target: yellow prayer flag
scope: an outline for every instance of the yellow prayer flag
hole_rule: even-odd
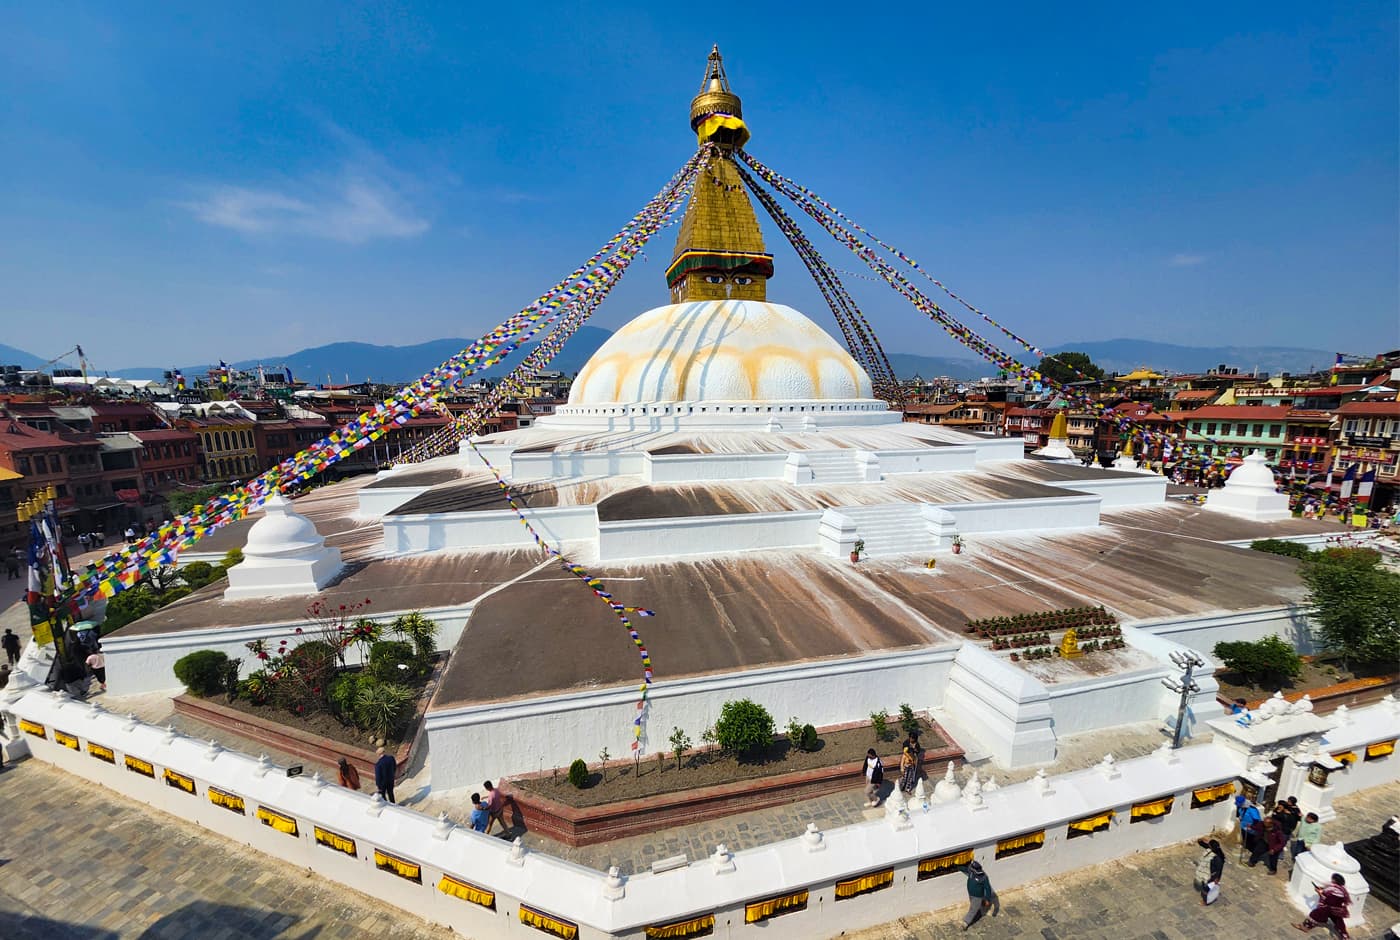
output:
[[[52,644],[54,642],[51,625],[47,619],[39,623],[32,626],[31,629],[34,641],[41,646]]]

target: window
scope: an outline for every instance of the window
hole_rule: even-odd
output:
[[[31,475],[31,465],[28,457],[18,456],[16,459],[16,470],[22,475]]]
[[[1281,426],[1277,424],[1270,424],[1268,431],[1268,436],[1275,438],[1279,437],[1281,432]]]
[[[1263,435],[1264,426],[1261,424],[1255,424],[1253,427],[1253,432],[1252,436],[1256,438],[1264,436]]]
[[[1236,436],[1242,437],[1247,436],[1248,429],[1248,425],[1244,423],[1238,423],[1237,425]]]
[[[1217,429],[1217,424],[1213,422],[1207,424],[1205,434],[1208,436],[1215,436]]]
[[[34,460],[35,474],[43,475],[48,473],[48,467],[47,458],[43,455],[35,455]]]

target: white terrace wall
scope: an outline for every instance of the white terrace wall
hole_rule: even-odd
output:
[[[1353,753],[1356,760],[1344,764],[1343,769],[1332,771],[1327,781],[1335,797],[1376,786],[1400,777],[1400,751],[1368,758],[1367,748],[1374,744],[1395,743],[1400,734],[1400,702],[1393,698],[1371,707],[1332,713],[1329,717],[1340,722],[1324,734],[1321,746],[1328,754]]]
[[[672,727],[681,727],[694,742],[716,720],[725,701],[748,697],[766,707],[780,725],[793,716],[818,726],[863,719],[878,708],[890,711],[904,701],[921,711],[940,701],[956,650],[950,646],[673,680],[653,686],[648,695],[646,754],[663,750]],[[605,747],[619,758],[628,755],[638,691],[632,686],[428,711],[425,720],[436,790],[470,786],[492,775],[528,772],[563,766],[579,756],[590,760]]]
[[[818,527],[823,512],[815,510],[802,512],[746,513],[729,515],[602,522],[597,525],[598,557],[602,562],[630,558],[645,558],[788,548],[815,547],[818,542]]]
[[[912,449],[890,450],[880,450],[876,452],[884,475],[930,472],[953,472],[974,470],[979,456],[977,444],[947,445]]]
[[[181,689],[173,671],[174,662],[195,650],[214,649],[243,662],[243,676],[257,668],[246,643],[259,639],[267,640],[273,648],[284,638],[292,645],[313,635],[318,626],[308,619],[162,634],[130,635],[119,633],[103,637],[102,644],[107,663],[109,693],[113,696]],[[451,650],[455,648],[475,604],[423,608],[420,612],[438,625],[438,650]],[[410,611],[376,611],[371,612],[376,619],[391,620]],[[346,651],[347,662],[358,663],[359,649],[352,647]]]
[[[527,481],[560,478],[572,478],[596,476],[640,475],[644,466],[643,453],[638,451],[592,451],[525,453],[518,451],[512,454],[508,476],[517,481]]]
[[[1294,605],[1280,605],[1207,615],[1191,615],[1130,621],[1131,625],[1143,631],[1175,642],[1210,656],[1216,643],[1232,641],[1256,641],[1270,635],[1277,635],[1297,648],[1301,654],[1315,653],[1316,648],[1304,609]]]
[[[1165,502],[1167,482],[1166,477],[1143,473],[1127,479],[1112,478],[1051,482],[1046,485],[1081,493],[1095,494],[1102,498],[1101,506],[1102,510],[1148,506],[1160,506]]]
[[[12,731],[21,720],[34,757],[312,872],[312,876],[350,886],[479,940],[520,936],[522,904],[576,926],[579,938],[641,940],[646,927],[712,915],[719,937],[824,938],[966,900],[963,881],[947,865],[945,874],[920,880],[918,866],[977,857],[1001,890],[1230,828],[1233,808],[1227,791],[1196,802],[1192,794],[1235,780],[1236,760],[1222,748],[1208,744],[989,791],[971,802],[961,800],[732,853],[720,853],[666,873],[613,877],[518,847],[317,780],[285,777],[278,768],[39,690],[7,695],[7,723]],[[804,892],[788,913],[748,924],[745,905]],[[884,888],[838,900],[838,883],[873,873]],[[1105,829],[1070,839],[1069,823],[1106,814]],[[476,902],[447,894],[443,875],[476,889]],[[1393,738],[1400,720],[1386,705],[1376,727]],[[1384,779],[1395,779],[1397,760],[1390,759]],[[279,815],[260,822],[262,808]],[[1011,855],[1013,841],[1028,849]]]
[[[393,515],[382,520],[384,549],[391,554],[406,554],[448,549],[499,548],[534,545],[533,538],[513,510],[488,510],[484,511]],[[598,522],[596,507],[590,505],[531,509],[529,515],[532,526],[554,545],[562,541],[589,540],[596,538]]]
[[[965,534],[1085,528],[1092,528],[1099,524],[1101,497],[1091,494],[1066,496],[962,503],[943,503],[938,506],[954,516],[959,534]]]
[[[787,453],[739,454],[701,454],[655,455],[647,453],[643,462],[642,477],[646,482],[662,483],[716,480],[782,479]]]

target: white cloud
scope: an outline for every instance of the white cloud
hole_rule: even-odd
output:
[[[1168,264],[1174,267],[1187,267],[1199,265],[1207,261],[1206,256],[1200,254],[1184,253],[1176,253],[1169,259]]]
[[[426,232],[431,224],[417,212],[402,192],[384,175],[369,170],[348,168],[332,181],[307,179],[283,185],[255,186],[220,184],[197,187],[197,197],[179,204],[203,223],[252,235],[299,235],[356,244],[383,238],[410,238]]]

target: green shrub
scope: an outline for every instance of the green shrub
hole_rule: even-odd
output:
[[[882,741],[887,739],[888,733],[888,727],[887,716],[882,712],[873,712],[870,716],[872,728],[878,740]]]
[[[190,693],[198,697],[207,697],[222,690],[228,658],[226,654],[215,650],[199,650],[182,657],[175,662],[173,669],[176,676],[185,686]]]
[[[141,583],[117,594],[108,600],[104,619],[101,630],[104,635],[148,615],[159,609],[162,604],[161,596],[145,583]]]
[[[262,705],[268,703],[270,696],[269,678],[265,670],[257,670],[238,683],[237,690],[238,696],[256,705]]]
[[[801,750],[802,728],[802,724],[796,716],[790,718],[786,728],[786,736],[791,747],[796,750]]]
[[[720,746],[738,755],[745,755],[769,746],[772,742],[774,731],[774,722],[769,712],[762,706],[748,699],[727,701],[722,707],[721,714],[715,725],[715,733]]]
[[[402,684],[387,682],[374,682],[366,683],[362,681],[358,688],[355,703],[355,720],[357,725],[377,738],[390,738],[399,730],[411,713],[414,697],[412,690]]]
[[[287,655],[287,662],[301,681],[311,688],[321,690],[317,697],[325,699],[326,687],[333,676],[337,665],[338,650],[330,643],[320,640],[308,640],[293,648]]]
[[[587,785],[589,774],[586,764],[582,758],[578,758],[571,763],[568,772],[568,780],[571,785],[577,789],[582,789]]]
[[[335,714],[352,723],[355,719],[355,707],[361,680],[369,678],[357,673],[345,673],[332,678],[327,686],[327,700]]]
[[[221,679],[221,686],[227,696],[228,701],[232,702],[239,697],[240,688],[239,675],[241,667],[241,659],[226,659],[223,669]]]
[[[815,751],[819,744],[819,740],[816,729],[812,724],[809,723],[802,726],[800,737],[800,749],[805,752]]]
[[[185,566],[179,570],[179,576],[192,590],[196,590],[221,577],[223,573],[207,562],[197,561]]]
[[[674,727],[668,739],[671,746],[671,750],[677,760],[677,770],[681,770],[681,762],[685,753],[693,744],[686,733],[678,727]]]
[[[242,562],[243,560],[243,551],[239,548],[233,548],[226,553],[221,563],[221,567],[226,570]]]
[[[414,612],[400,616],[393,621],[392,628],[395,633],[408,639],[413,645],[415,657],[421,665],[428,666],[434,658],[437,650],[436,639],[438,629],[436,623],[415,610]]]
[[[1297,677],[1302,672],[1302,661],[1295,649],[1276,635],[1271,635],[1256,642],[1242,641],[1222,642],[1215,645],[1213,652],[1226,668],[1239,673],[1251,684],[1266,682],[1275,684]]]
[[[382,681],[399,681],[419,673],[419,664],[412,644],[406,641],[382,640],[373,643],[370,648],[369,662],[366,671],[375,678]],[[401,664],[409,665],[409,670],[401,670],[397,667]]]
[[[1301,559],[1308,557],[1313,552],[1306,546],[1298,543],[1276,539],[1264,539],[1252,542],[1250,546],[1252,550]]]

